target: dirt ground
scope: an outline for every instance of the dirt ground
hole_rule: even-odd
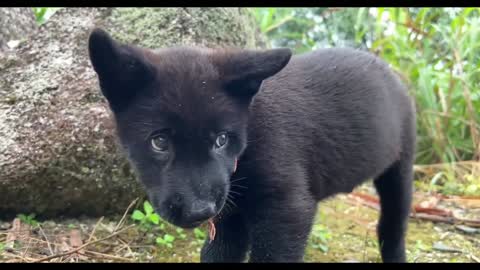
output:
[[[26,218],[0,222],[0,261],[13,262],[21,261],[26,262],[42,261],[55,262],[67,261],[136,262],[198,262],[200,249],[206,234],[206,227],[195,231],[179,230],[168,224],[160,222],[160,226],[143,226],[132,220],[130,214],[122,217],[96,219],[62,220],[48,220],[40,222]],[[306,262],[381,262],[376,239],[376,224],[379,214],[375,207],[368,207],[358,201],[352,200],[351,195],[342,194],[320,203],[315,225],[304,258]],[[423,219],[410,218],[407,239],[407,256],[409,262],[480,262],[480,228],[468,226],[443,222],[434,222]],[[480,217],[480,209],[469,209],[470,216]],[[359,189],[366,194],[371,192],[371,187],[367,186]],[[157,243],[157,238],[162,238],[161,243]]]

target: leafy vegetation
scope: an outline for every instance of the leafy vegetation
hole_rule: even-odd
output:
[[[422,164],[468,160],[478,160],[480,153],[480,92],[479,88],[480,78],[480,25],[479,8],[260,8],[254,10],[261,29],[269,38],[273,47],[286,46],[294,49],[296,53],[300,53],[323,47],[346,46],[372,51],[389,63],[409,86],[417,104],[418,140],[417,163]]]
[[[187,238],[187,235],[184,230],[180,228],[176,228],[161,219],[159,215],[155,212],[151,204],[147,200],[143,204],[143,211],[137,209],[132,212],[131,219],[139,223],[140,227],[143,231],[154,233],[160,233],[155,239],[155,241],[158,245],[167,247],[168,248],[173,248],[176,239],[180,239],[183,240]],[[206,233],[200,228],[196,228],[194,231],[195,241],[199,244],[203,243],[206,237]]]
[[[448,195],[480,196],[480,176],[472,174],[465,174],[462,178],[457,177],[455,173],[450,170],[445,170],[439,172],[435,174],[429,182],[420,181],[416,181],[415,184],[418,189],[427,191],[432,192],[436,192]]]
[[[35,219],[35,217],[36,215],[32,213],[32,214],[27,215],[23,214],[19,214],[18,217],[20,220],[22,222],[31,226],[35,227],[39,225],[39,224]]]
[[[142,226],[147,229],[151,228],[152,225],[159,225],[160,221],[160,219],[159,215],[155,213],[153,208],[149,202],[145,201],[143,205],[144,211],[145,212],[143,212],[139,210],[135,210],[132,214],[131,218],[136,221],[139,221]]]
[[[54,13],[60,9],[61,8],[50,8],[40,7],[36,7],[32,9],[36,18],[37,23],[41,25],[42,24],[46,22]]]
[[[325,253],[328,252],[328,242],[331,238],[331,234],[327,227],[321,224],[314,224],[313,229],[311,234],[312,248],[320,250]]]

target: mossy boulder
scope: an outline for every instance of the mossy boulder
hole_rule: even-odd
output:
[[[95,26],[103,27],[115,37],[123,41],[153,48],[178,45],[229,46],[248,48],[260,48],[266,45],[256,26],[249,9],[231,8],[64,8],[55,13],[32,37],[18,46],[14,52],[1,56],[0,65],[0,218],[21,213],[32,213],[46,217],[71,216],[95,216],[122,213],[133,199],[144,196],[144,192],[134,175],[116,141],[113,122],[106,103],[100,92],[97,79],[88,59],[87,41],[90,30]]]

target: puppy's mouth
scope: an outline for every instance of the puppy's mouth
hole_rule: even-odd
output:
[[[206,223],[210,228],[213,224],[217,223],[221,216],[226,204],[225,199],[221,204],[221,205],[213,216],[208,217],[208,218],[196,221],[190,222],[187,221],[169,211],[165,211],[166,209],[154,206],[154,211],[161,216],[163,220],[175,226],[185,229],[193,229],[201,226],[201,225]]]

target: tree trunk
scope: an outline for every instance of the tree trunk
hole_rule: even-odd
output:
[[[211,46],[226,45],[253,48],[263,47],[264,43],[248,10],[236,8],[65,8],[56,12],[27,42],[23,43],[11,54],[0,59],[0,218],[23,213],[34,213],[38,216],[48,217],[88,215],[93,216],[122,213],[133,199],[145,194],[134,176],[130,166],[117,146],[113,126],[106,103],[100,93],[97,79],[88,59],[87,46],[88,35],[93,26],[103,27],[119,40],[153,48],[182,44]]]
[[[0,8],[0,52],[8,50],[9,48],[7,44],[9,41],[16,40],[20,40],[25,39],[38,28],[36,23],[34,14],[32,8]]]

